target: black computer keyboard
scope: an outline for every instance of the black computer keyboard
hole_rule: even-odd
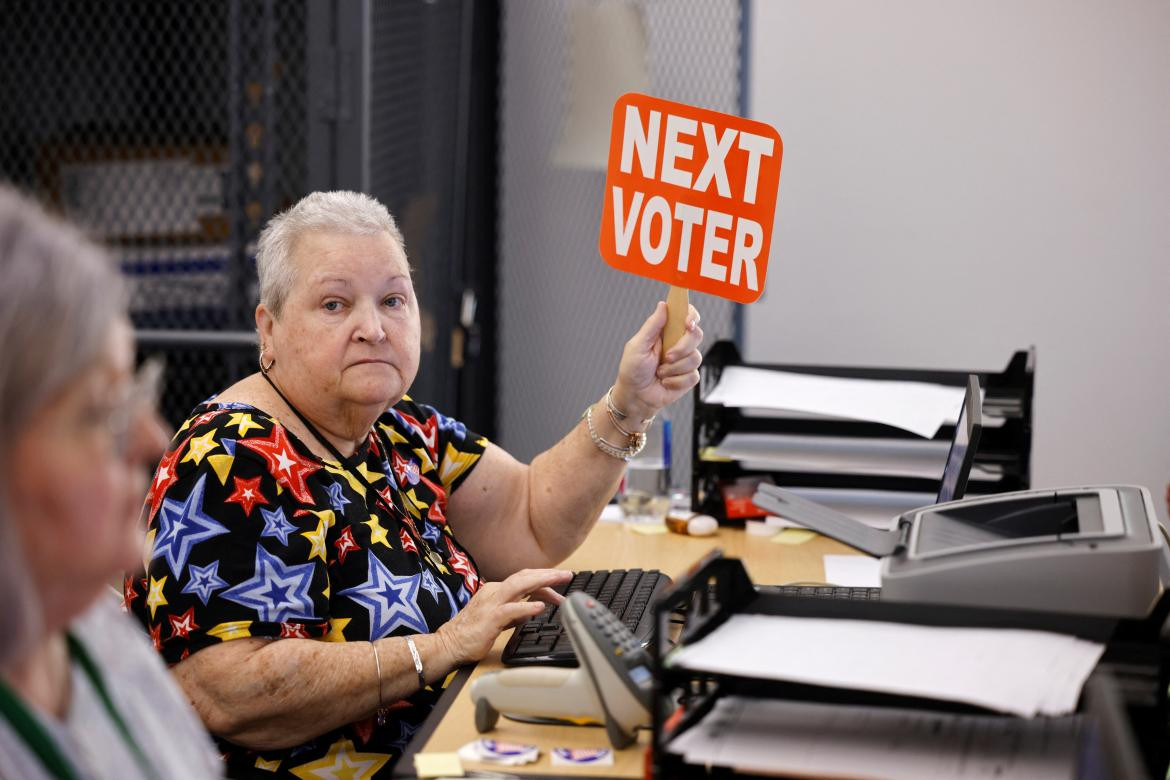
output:
[[[660,571],[632,569],[628,570],[577,572],[571,582],[555,589],[563,595],[575,591],[584,591],[609,608],[633,633],[643,643],[648,642],[653,628],[653,604],[660,591],[670,583],[670,579]],[[544,612],[515,629],[502,654],[502,662],[509,665],[534,664],[568,666],[576,665],[577,661],[570,639],[559,619],[559,607],[549,606]]]
[[[881,587],[853,587],[809,585],[759,585],[755,587],[759,593],[776,594],[788,596],[837,600],[874,601],[880,600]]]

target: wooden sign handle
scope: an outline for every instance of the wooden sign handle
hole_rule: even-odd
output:
[[[660,363],[665,362],[664,358],[668,349],[676,343],[685,333],[686,320],[689,313],[689,302],[688,289],[671,285],[666,299],[667,307],[667,321],[663,331],[662,346],[660,353]]]

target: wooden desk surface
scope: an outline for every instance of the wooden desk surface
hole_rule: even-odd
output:
[[[582,546],[562,566],[576,570],[658,568],[674,578],[713,548],[720,547],[726,556],[742,559],[754,583],[777,584],[798,581],[824,581],[822,558],[827,554],[856,554],[855,550],[820,535],[799,545],[776,544],[767,538],[749,536],[741,530],[721,528],[715,536],[698,538],[673,534],[639,535],[616,523],[599,523]],[[548,754],[552,747],[591,748],[610,747],[604,729],[521,724],[502,717],[494,731],[481,735],[476,731],[469,684],[482,674],[501,669],[500,654],[511,632],[504,632],[489,655],[479,663],[421,752],[455,752],[466,743],[481,737],[537,745],[543,750],[538,761],[520,768],[465,762],[465,769],[525,774],[619,777],[642,778],[645,749],[650,742],[650,731],[641,730],[637,745],[616,752],[613,767],[552,767]]]

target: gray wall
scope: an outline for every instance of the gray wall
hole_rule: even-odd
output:
[[[615,378],[622,346],[665,295],[666,285],[610,270],[597,250],[605,171],[555,167],[549,160],[559,138],[569,101],[570,13],[575,6],[592,0],[510,0],[503,4],[502,39],[500,185],[500,444],[525,461],[554,443],[575,424],[586,405],[600,398]],[[739,102],[739,0],[674,0],[668,3],[634,0],[645,24],[650,92],[663,97],[736,114]],[[701,311],[708,340],[731,336],[733,305],[718,299],[692,294],[692,301]],[[675,481],[685,481],[689,472],[690,398],[675,407]]]
[[[1035,486],[1117,481],[1147,485],[1163,513],[1170,472],[1170,81],[1170,4],[1159,0],[1044,0],[980,2],[949,0],[849,0],[790,2],[752,0],[750,115],[777,126],[786,144],[766,296],[745,311],[745,347],[749,359],[1000,370],[1012,350],[1034,343],[1038,349],[1034,476]]]

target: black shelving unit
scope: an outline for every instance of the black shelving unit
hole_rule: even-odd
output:
[[[1138,756],[1147,774],[1116,775],[1105,772],[1091,777],[1164,777],[1170,754],[1167,717],[1167,684],[1170,680],[1170,594],[1164,594],[1145,619],[1137,620],[1038,612],[904,603],[815,599],[756,592],[740,560],[722,557],[716,550],[665,592],[655,606],[656,632],[652,644],[654,695],[652,758],[653,777],[663,779],[749,777],[726,768],[694,766],[669,750],[671,742],[704,719],[721,697],[729,695],[966,713],[992,714],[975,707],[906,696],[759,679],[731,674],[697,672],[670,665],[671,650],[704,638],[737,613],[879,621],[935,626],[1045,630],[1105,643],[1107,648],[1082,696],[1078,711],[1087,714],[1095,733],[1097,759],[1116,766],[1133,766]],[[671,629],[678,613],[686,616],[685,626],[677,638]]]
[[[1000,418],[995,426],[985,426],[975,455],[974,468],[984,467],[996,477],[987,480],[972,476],[967,494],[984,494],[1029,489],[1030,481],[1035,363],[1035,349],[1017,351],[1001,372],[745,363],[733,341],[717,341],[704,357],[700,384],[695,388],[694,419],[692,442],[692,493],[695,509],[729,523],[719,486],[743,477],[762,477],[782,487],[872,490],[932,494],[937,492],[939,479],[910,476],[747,469],[738,461],[705,459],[704,452],[720,443],[731,432],[790,434],[799,436],[889,439],[911,442],[948,442],[954,434],[954,424],[942,426],[931,440],[923,440],[904,430],[873,422],[784,416],[753,416],[742,409],[707,403],[702,399],[717,385],[726,367],[741,366],[828,377],[922,382],[964,388],[969,374],[976,374],[984,391],[983,410],[984,418]]]

